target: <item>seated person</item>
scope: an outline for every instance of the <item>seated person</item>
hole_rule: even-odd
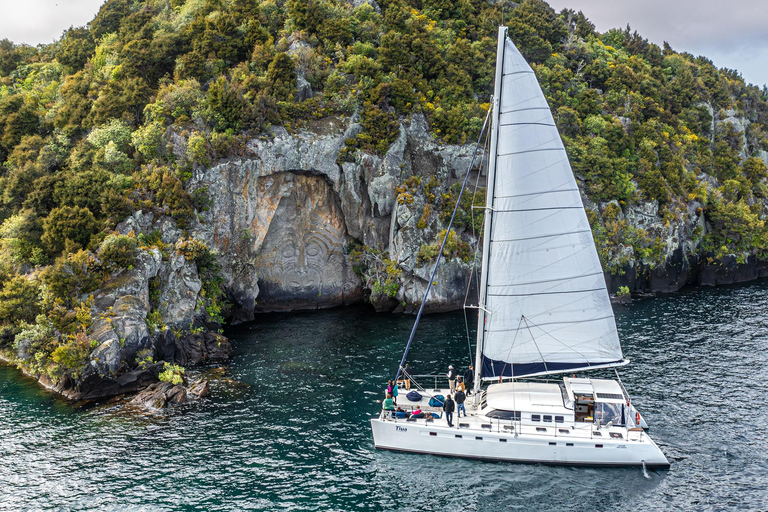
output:
[[[418,408],[412,412],[411,417],[412,418],[423,418],[424,416],[424,411],[421,410],[421,408]]]
[[[383,402],[382,409],[387,410],[393,411],[395,410],[395,406],[394,401],[391,395],[388,394],[386,399]]]

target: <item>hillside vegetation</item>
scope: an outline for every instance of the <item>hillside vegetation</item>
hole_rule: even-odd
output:
[[[618,272],[629,258],[652,264],[661,261],[666,246],[663,235],[628,224],[624,214],[629,206],[653,202],[669,224],[695,203],[712,228],[699,234],[702,254],[714,261],[727,256],[768,258],[767,199],[768,91],[746,84],[736,71],[716,68],[711,61],[655,45],[628,28],[600,34],[582,14],[567,10],[557,14],[542,0],[491,3],[484,0],[154,0],[107,0],[88,26],[68,29],[57,42],[35,48],[0,40],[0,346],[11,351],[18,333],[33,341],[35,371],[57,376],[78,371],[88,359],[89,294],[111,276],[132,266],[139,248],[158,247],[165,256],[194,242],[183,238],[174,248],[153,237],[114,234],[116,224],[137,209],[170,215],[182,232],[210,202],[204,189],[190,194],[185,186],[194,168],[245,153],[245,140],[268,135],[269,126],[280,125],[293,132],[322,117],[359,115],[362,132],[348,140],[339,160],[354,160],[360,152],[384,154],[399,134],[399,123],[415,112],[424,113],[434,138],[456,145],[476,138],[490,101],[498,26],[503,5],[511,37],[534,68],[549,101],[576,173],[595,206],[589,214],[605,269]],[[223,294],[210,253],[198,244],[195,251],[206,264],[206,309],[220,319]]]

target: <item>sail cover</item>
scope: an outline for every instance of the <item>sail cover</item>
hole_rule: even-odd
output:
[[[532,69],[502,29],[503,44],[498,45],[503,54],[498,59],[496,102],[495,150],[495,171],[489,171],[489,209],[486,236],[490,234],[484,253],[484,310],[481,315],[482,374],[484,378],[503,376],[517,377],[623,364],[623,356],[602,270],[578,188],[550,110]]]

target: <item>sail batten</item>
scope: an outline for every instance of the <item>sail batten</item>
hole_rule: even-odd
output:
[[[492,147],[487,218],[481,289],[482,308],[478,332],[483,377],[520,376],[618,364],[624,360],[602,271],[579,190],[551,112],[533,71],[511,41],[505,35],[500,43],[494,101],[496,110]]]

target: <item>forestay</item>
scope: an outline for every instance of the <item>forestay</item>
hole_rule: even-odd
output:
[[[551,113],[534,73],[512,42],[504,36],[497,62],[496,104],[489,187],[486,235],[490,233],[483,255],[483,308],[478,342],[482,348],[482,374],[484,378],[552,373],[598,366],[623,364],[623,357],[602,270],[578,188]]]

